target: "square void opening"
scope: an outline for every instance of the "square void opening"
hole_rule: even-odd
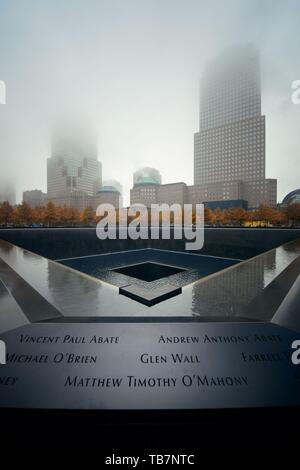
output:
[[[185,269],[156,263],[148,262],[127,266],[114,269],[112,271],[132,277],[145,281],[150,282],[182,272],[187,270]]]

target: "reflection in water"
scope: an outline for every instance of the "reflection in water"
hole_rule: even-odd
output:
[[[285,267],[293,261],[296,257],[300,255],[300,246],[298,241],[293,242],[277,248],[275,252],[276,258],[268,277],[268,272],[265,273],[265,282],[264,287],[266,287],[274,278],[280,274]]]
[[[79,308],[84,311],[82,307],[82,301],[84,298],[85,306],[85,311],[82,315],[88,315],[95,316],[99,315],[98,306],[100,302],[101,290],[102,284],[91,281],[84,275],[77,275],[67,268],[61,269],[61,266],[48,260],[47,271],[48,286],[54,304],[58,306],[67,314],[68,311],[70,315],[76,315]],[[62,289],[62,285],[67,288]]]
[[[247,308],[252,301],[271,283],[272,288],[274,278],[284,271],[300,254],[300,240],[292,242],[252,259],[211,275],[183,288],[182,294],[162,302],[152,307],[145,306],[131,299],[119,295],[117,288],[97,280],[31,253],[26,252],[21,248],[9,244],[0,240],[0,257],[32,287],[51,303],[65,316],[78,316],[82,317],[97,316],[164,316],[168,317],[177,316],[192,316],[214,318],[221,317],[225,319],[248,318],[266,319],[264,310],[260,314]]]
[[[299,240],[278,248],[215,275],[203,282],[195,283],[192,288],[193,289],[192,300],[192,309],[195,315],[203,316],[228,317],[244,317],[263,320],[262,317],[256,318],[256,312],[247,310],[247,306],[262,292],[264,288],[272,282],[300,253],[300,242]],[[266,319],[270,316],[266,306]]]
[[[98,255],[90,257],[77,258],[60,262],[65,265],[116,286],[119,287],[130,284],[134,284],[149,289],[155,289],[163,287],[170,284],[177,287],[185,286],[199,279],[237,263],[237,261],[220,258],[201,256],[195,254],[148,249],[144,250],[129,251],[121,253]],[[148,262],[160,265],[174,266],[181,269],[181,272],[154,280],[150,283],[144,280],[136,278],[133,274],[128,273],[128,266],[134,266]],[[143,270],[148,270],[144,266]]]
[[[16,328],[28,323],[26,316],[22,312],[20,308],[8,291],[0,279],[0,333],[11,329]]]
[[[258,257],[250,262],[243,263],[212,277],[205,282],[194,285],[192,300],[193,312],[198,315],[207,316],[208,311],[210,316],[223,317],[242,316],[243,308],[247,304],[263,289],[264,283],[264,275],[265,259]],[[271,260],[269,255],[267,264],[269,268]],[[272,253],[273,259],[275,259],[275,253]]]
[[[0,258],[2,252],[4,256],[3,257],[4,261],[6,259],[12,262],[15,262],[16,258],[16,251],[15,246],[9,243],[2,242],[1,245]]]
[[[37,259],[36,255],[33,253],[29,251],[25,250],[22,253],[23,257],[26,259],[30,259],[32,260]]]

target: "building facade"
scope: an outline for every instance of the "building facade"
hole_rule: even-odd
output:
[[[277,205],[277,179],[258,179],[243,182],[243,186],[244,188],[243,192],[243,196],[248,202],[248,208],[258,208],[260,204],[264,204],[275,208]]]
[[[63,205],[72,206],[73,202],[76,201],[76,206],[85,207],[91,203],[91,199],[95,195],[101,186],[102,180],[102,175],[101,164],[97,159],[97,153],[96,146],[90,145],[83,139],[82,140],[75,135],[75,137],[69,138],[55,138],[52,147],[52,155],[47,161],[47,199],[52,201],[59,205]]]
[[[205,203],[206,206],[212,209],[218,208],[223,209],[233,207],[242,207],[246,209],[258,208],[260,204],[265,204],[276,208],[277,186],[277,179],[262,179],[264,180],[234,181],[225,181],[213,183],[193,185],[189,186],[182,182],[178,183],[164,184],[160,185],[152,182],[146,182],[134,185],[130,193],[131,196],[130,201],[131,205],[140,203],[150,208],[151,204],[166,204],[171,205],[176,203],[182,206],[185,204],[196,204]]]
[[[261,94],[259,52],[252,46],[244,46],[227,51],[209,65],[201,80],[200,89],[200,128],[194,137],[194,184],[212,194],[208,200],[213,200],[217,197],[214,193],[224,193],[220,199],[233,199],[225,188],[225,183],[234,183],[232,188],[245,183],[244,192],[239,194],[240,198],[248,200],[249,208],[257,208],[261,202],[276,207],[277,196],[274,192],[276,185],[275,180],[265,180],[265,116],[261,115]]]
[[[158,186],[157,191],[157,204],[161,204],[165,203],[171,206],[173,204],[180,204],[182,207],[188,200],[188,189],[186,184],[182,182],[177,183],[163,184]]]
[[[122,197],[120,193],[115,187],[111,186],[102,186],[102,187],[93,198],[93,207],[96,212],[98,206],[102,204],[110,204],[116,208],[122,208],[123,206],[123,201]]]
[[[142,204],[147,207],[151,207],[151,204],[157,204],[157,197],[158,189],[160,185],[157,181],[150,177],[141,177],[134,185],[130,192],[130,205],[138,204]]]
[[[23,202],[26,202],[30,206],[34,208],[39,207],[41,207],[45,205],[47,197],[47,195],[40,190],[35,189],[37,190],[28,190],[23,192]]]
[[[54,197],[50,198],[48,196],[45,203],[51,202],[55,204],[56,206],[72,208],[77,209],[80,211],[84,210],[87,207],[93,207],[94,201],[94,196],[90,196],[82,191],[74,191],[62,194],[58,197]]]
[[[101,163],[94,158],[82,157],[78,156],[74,157],[66,156],[60,155],[62,156],[52,156],[47,161],[47,193],[49,199],[56,198],[64,196],[68,193],[79,191],[85,193],[89,196],[93,196],[97,191],[101,185]]]
[[[193,204],[200,203],[205,202],[203,201],[239,200],[243,199],[244,194],[243,191],[243,183],[240,181],[222,181],[224,182],[219,182],[207,184],[199,184],[193,185],[188,187],[189,198],[189,202]]]

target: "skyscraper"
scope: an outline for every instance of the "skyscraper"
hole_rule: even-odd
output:
[[[54,135],[52,145],[52,155],[47,161],[47,198],[59,205],[65,205],[69,206],[74,205],[74,200],[80,209],[90,204],[89,198],[93,197],[101,187],[102,176],[101,173],[101,164],[97,159],[97,146],[95,142],[90,140],[84,133],[77,130],[70,134],[65,130],[59,133]]]
[[[2,203],[6,201],[10,203],[11,205],[15,205],[16,203],[16,189],[14,184],[11,180],[7,178],[1,177],[0,180],[0,203]]]
[[[194,183],[201,191],[201,186],[205,186],[209,192],[209,185],[213,184],[223,195],[222,199],[230,198],[226,190],[226,183],[242,184],[241,198],[247,200],[250,208],[255,208],[261,203],[276,205],[277,195],[277,189],[276,180],[265,179],[265,116],[261,115],[261,94],[259,53],[252,45],[229,49],[209,64],[202,78],[200,86],[200,131],[195,133],[194,144]]]

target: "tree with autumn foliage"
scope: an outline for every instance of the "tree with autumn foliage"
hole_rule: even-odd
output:
[[[49,227],[53,226],[54,224],[58,222],[59,218],[58,209],[53,202],[49,201],[44,209],[43,218],[44,223]]]
[[[255,211],[257,220],[262,222],[263,227],[264,226],[268,226],[271,222],[274,215],[274,209],[270,207],[265,204],[261,204],[258,209],[259,210]]]
[[[58,206],[57,209],[57,213],[58,223],[61,225],[67,225],[69,220],[69,213],[68,209],[66,205],[62,206]]]
[[[7,225],[7,224],[12,222],[13,220],[14,209],[13,208],[8,201],[4,201],[4,202],[0,204],[0,224],[4,224]]]
[[[213,215],[211,210],[207,207],[204,207],[204,220],[205,224],[209,224],[212,223],[213,219]]]
[[[85,208],[80,215],[80,219],[83,224],[88,225],[92,225],[95,221],[95,213],[92,207],[90,206],[89,206]]]
[[[289,222],[291,226],[298,225],[300,224],[300,203],[295,203],[288,206],[284,209],[284,211],[286,218]]]
[[[17,225],[29,225],[33,223],[33,212],[31,207],[26,202],[22,202],[22,203],[18,205],[13,214],[13,222]]]
[[[0,224],[6,225],[10,223],[21,225],[43,224],[48,227],[66,225],[72,226],[81,225],[90,226],[101,219],[96,216],[92,207],[87,207],[81,212],[76,208],[56,206],[53,202],[49,202],[45,207],[40,207],[32,208],[25,202],[14,208],[7,202],[3,202],[0,206]],[[223,210],[218,208],[213,211],[207,207],[204,208],[204,216],[205,224],[209,224],[219,226],[223,226],[227,224],[237,225],[264,226],[272,225],[277,226],[284,226],[288,224],[291,226],[296,226],[300,224],[300,204],[296,203],[282,209],[273,208],[263,204],[256,210],[246,210],[240,207],[230,208]],[[128,224],[135,216],[127,217],[127,210],[124,208],[126,215],[122,220],[127,220]],[[160,225],[163,221],[163,212],[158,213]],[[171,223],[175,223],[174,219],[174,215],[171,211],[170,218]],[[193,210],[192,218],[194,224],[196,220],[196,214]],[[117,225],[119,222],[119,211],[117,214]],[[148,219],[150,224],[150,211],[148,211]]]
[[[225,223],[227,221],[233,224],[233,225],[237,225],[241,226],[244,221],[246,220],[247,216],[247,212],[244,208],[240,207],[236,207],[234,208],[230,208],[225,210],[224,213],[224,219]]]
[[[224,221],[224,212],[219,208],[218,208],[213,211],[213,216],[214,222],[217,226],[221,226]]]
[[[288,221],[286,214],[283,210],[279,209],[273,209],[273,211],[271,215],[270,216],[270,221],[272,225],[278,225],[278,226],[282,225],[286,225],[286,224]]]
[[[78,209],[76,208],[69,207],[65,209],[65,216],[66,220],[69,225],[73,226],[80,221],[80,213]]]
[[[36,224],[42,225],[45,222],[44,217],[45,219],[45,214],[46,208],[43,206],[39,207],[36,207],[32,209],[33,217],[33,222]]]

